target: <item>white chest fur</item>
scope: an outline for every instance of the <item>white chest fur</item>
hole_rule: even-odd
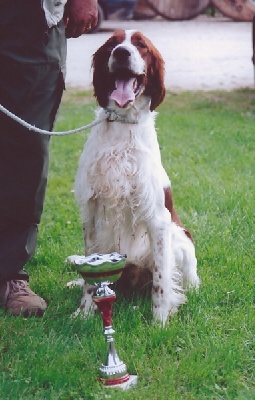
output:
[[[75,191],[77,200],[80,206],[84,225],[87,236],[86,250],[103,252],[114,251],[127,253],[133,259],[146,259],[149,252],[149,239],[147,233],[147,222],[153,219],[156,213],[158,214],[160,209],[164,209],[164,187],[169,185],[169,180],[162,166],[160,153],[154,123],[154,114],[148,114],[137,124],[127,124],[106,121],[92,130],[81,156],[76,180]],[[88,234],[93,231],[93,244],[90,249]],[[90,219],[93,214],[93,221]]]
[[[89,200],[93,199],[105,206],[108,211],[113,207],[116,214],[129,210],[134,219],[135,224],[139,218],[146,221],[151,215],[158,202],[163,202],[163,187],[169,185],[169,180],[161,164],[161,158],[154,123],[154,117],[150,114],[138,124],[124,124],[116,122],[105,122],[92,130],[84,149],[80,160],[75,189],[77,199],[82,209]]]

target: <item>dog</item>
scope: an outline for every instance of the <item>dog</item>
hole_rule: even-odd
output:
[[[135,288],[142,291],[146,286],[151,292],[154,319],[164,325],[169,318],[176,313],[180,305],[186,302],[186,290],[190,288],[198,288],[200,282],[197,272],[197,262],[193,241],[190,233],[184,227],[174,208],[170,180],[162,164],[160,151],[155,128],[155,110],[165,97],[164,74],[164,62],[159,52],[147,37],[140,32],[132,30],[117,30],[95,53],[92,59],[94,95],[100,107],[96,115],[99,120],[106,112],[109,118],[92,128],[80,158],[75,184],[75,195],[81,212],[86,254],[115,252],[127,255],[127,263],[118,286],[125,288]],[[80,308],[86,315],[93,306],[90,286],[84,282],[84,293]],[[79,256],[71,256],[70,261],[75,262]]]

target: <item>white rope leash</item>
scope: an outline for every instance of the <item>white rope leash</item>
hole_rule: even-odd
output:
[[[104,121],[108,116],[107,114],[102,117],[102,118],[95,121],[87,125],[72,130],[55,132],[44,130],[36,127],[28,123],[22,119],[11,112],[0,104],[0,111],[1,111],[9,117],[11,118],[26,128],[30,131],[36,132],[42,134],[54,136],[60,136],[67,135],[80,132],[88,129]]]
[[[0,103],[0,111],[1,111],[9,117],[20,124],[26,128],[30,131],[36,132],[42,134],[53,136],[62,136],[77,133],[91,128],[99,124],[107,119],[112,122],[113,121],[119,121],[117,122],[136,124],[138,120],[129,120],[125,117],[117,114],[113,111],[109,110],[105,110],[105,115],[101,118],[96,120],[91,123],[76,129],[66,131],[62,131],[54,132],[41,129],[34,126],[28,123],[22,119],[11,112],[3,106]]]

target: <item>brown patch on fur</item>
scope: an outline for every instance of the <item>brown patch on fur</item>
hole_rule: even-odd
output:
[[[154,293],[160,293],[162,295],[164,292],[163,288],[159,285],[153,285],[153,288],[152,289]]]
[[[162,251],[163,244],[162,239],[163,238],[161,238],[157,240],[157,246],[160,252],[161,251]]]
[[[153,291],[156,293],[158,293],[160,289],[160,286],[158,285],[153,285]]]
[[[127,263],[122,273],[121,277],[114,285],[114,289],[120,291],[124,296],[128,296],[136,293],[145,296],[151,293],[152,287],[152,274],[150,270],[146,268],[140,268],[136,265],[131,263]]]
[[[193,241],[192,235],[191,234],[183,225],[177,213],[174,208],[172,192],[170,187],[166,187],[168,188],[164,188],[165,200],[165,206],[171,214],[172,220],[175,224],[183,228],[186,235],[189,239]]]

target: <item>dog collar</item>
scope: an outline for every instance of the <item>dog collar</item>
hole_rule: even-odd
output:
[[[117,112],[113,110],[106,109],[105,112],[107,121],[112,122],[116,121],[121,123],[128,124],[137,124],[138,122],[138,117],[136,118],[130,118],[126,116],[115,113]]]

